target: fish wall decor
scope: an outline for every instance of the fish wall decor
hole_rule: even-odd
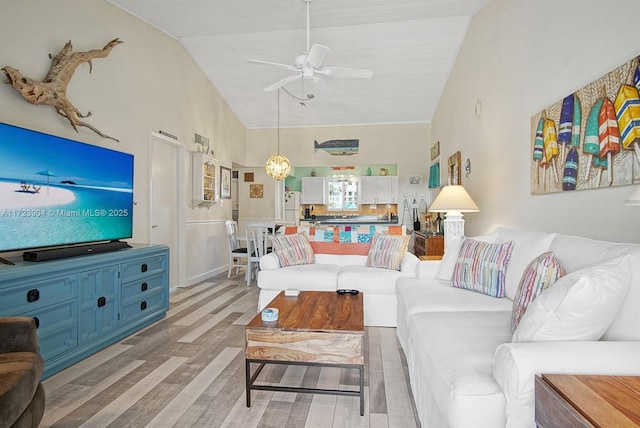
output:
[[[342,140],[330,140],[320,143],[314,140],[314,152],[317,152],[319,150],[323,150],[332,155],[350,155],[357,154],[359,149],[359,139],[344,139]]]

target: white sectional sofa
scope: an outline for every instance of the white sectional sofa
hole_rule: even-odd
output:
[[[408,241],[405,225],[358,225],[287,226],[278,231],[278,235],[289,235],[302,234],[307,237],[314,256],[313,263],[281,267],[279,258],[273,253],[261,257],[257,283],[260,289],[259,304],[260,312],[279,292],[289,289],[295,289],[305,291],[335,291],[339,289],[357,290],[363,293],[365,325],[395,327],[396,323],[396,279],[403,277],[415,277],[419,259],[409,252],[404,253],[398,270],[367,266],[367,261],[373,235],[377,233],[387,236],[403,235]],[[394,268],[402,255],[399,251],[394,261]]]
[[[315,254],[315,263],[295,266],[280,267],[279,259],[272,253],[264,256],[260,259],[260,269],[257,282],[260,289],[259,304],[260,312],[281,290],[296,289],[308,291],[335,291],[339,289],[356,289],[363,293],[365,326],[396,326],[396,279],[415,277],[419,259],[408,251],[404,256],[400,271],[366,266],[367,255],[359,255]]]
[[[442,262],[420,261],[416,278],[400,278],[397,282],[397,335],[407,358],[411,387],[422,425],[427,428],[458,427],[534,427],[534,380],[536,374],[553,373],[640,375],[640,245],[603,242],[567,235],[520,231],[502,228],[495,233],[478,239],[495,243],[514,242],[506,273],[506,297],[498,298],[461,288],[453,288],[449,279],[435,279],[449,272],[457,254],[446,254]],[[532,260],[546,251],[552,251],[566,274],[540,294],[527,309],[514,334],[511,328],[513,300],[524,271]]]

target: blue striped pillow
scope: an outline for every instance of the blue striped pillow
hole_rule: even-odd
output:
[[[272,244],[274,252],[278,258],[281,266],[283,267],[296,265],[311,264],[315,263],[315,256],[307,235],[303,233],[295,233],[297,234],[283,235],[276,235],[273,237]]]
[[[530,262],[522,277],[515,296],[513,303],[512,321],[511,326],[513,332],[515,330],[530,303],[545,289],[555,282],[556,280],[564,275],[563,269],[559,262],[552,252],[545,252]]]
[[[386,233],[381,233],[375,232],[371,239],[371,245],[368,254],[366,265],[370,267],[379,267],[392,270],[400,270],[403,258],[407,250],[410,235],[393,235]]]
[[[513,245],[512,241],[500,244],[493,244],[466,238],[462,239],[450,285],[454,287],[467,289],[495,297],[504,297],[505,291],[505,276]]]

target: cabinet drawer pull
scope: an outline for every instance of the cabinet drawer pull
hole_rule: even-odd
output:
[[[141,284],[141,291],[147,291],[148,287],[148,284],[145,282]]]
[[[97,299],[97,305],[98,307],[102,307],[106,305],[106,297],[102,296]]]
[[[36,328],[39,328],[40,322],[39,318],[37,317],[33,317],[34,320],[36,325]]]
[[[147,303],[146,301],[142,301],[140,305],[140,309],[143,310],[145,310],[147,307]]]
[[[38,301],[40,297],[40,294],[38,289],[32,289],[27,292],[27,302],[31,303],[34,302]]]
[[[141,266],[141,272],[147,272],[148,268],[148,265],[145,263],[144,262]]]

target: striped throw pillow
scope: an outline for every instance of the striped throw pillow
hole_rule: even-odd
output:
[[[451,286],[459,288],[467,289],[495,297],[504,297],[505,291],[505,276],[513,245],[512,241],[500,244],[493,244],[463,237],[451,280]]]
[[[559,262],[552,252],[545,252],[530,262],[523,275],[519,284],[513,303],[513,307],[511,327],[514,332],[530,303],[544,290],[565,274]]]
[[[410,235],[394,235],[387,233],[379,233],[375,232],[371,239],[371,245],[368,254],[366,266],[373,267],[378,267],[393,270],[400,270],[403,258],[407,250]]]
[[[282,267],[315,263],[315,256],[307,235],[303,233],[295,233],[297,234],[283,235],[275,235],[272,242],[273,250],[279,260],[280,264]]]

